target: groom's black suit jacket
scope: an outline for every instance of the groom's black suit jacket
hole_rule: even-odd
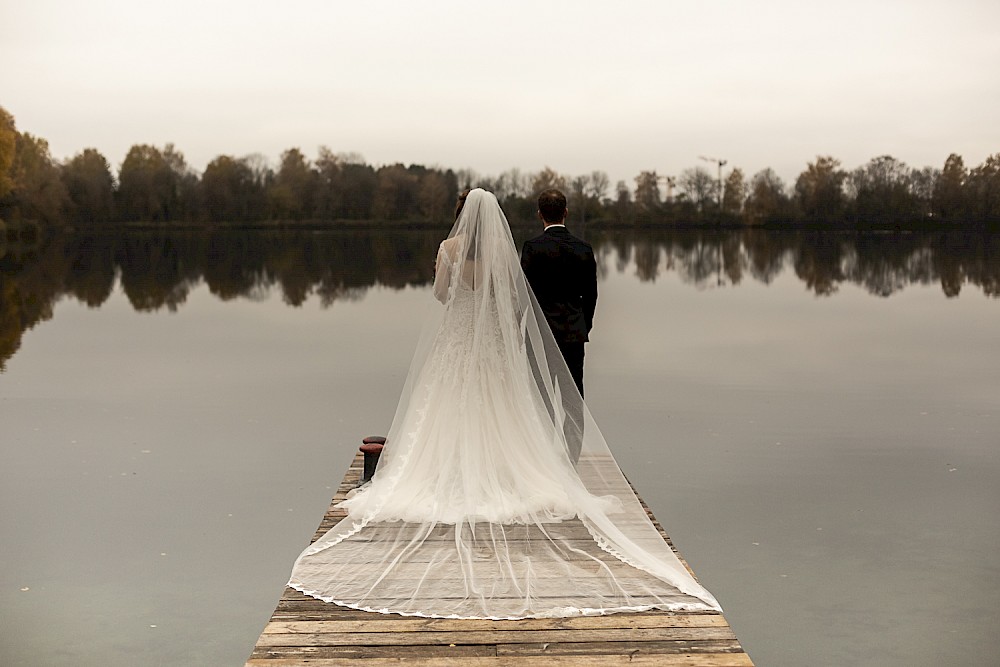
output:
[[[587,342],[592,325],[597,297],[596,262],[591,244],[574,236],[563,226],[549,227],[540,235],[525,242],[522,249],[521,264],[528,282],[536,297],[557,342],[561,344]]]

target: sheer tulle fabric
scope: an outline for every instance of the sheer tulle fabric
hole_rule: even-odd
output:
[[[524,277],[506,220],[493,194],[475,189],[438,253],[434,293],[444,306],[421,338],[374,479],[342,503],[349,515],[301,554],[295,564],[289,584],[307,595],[357,609],[432,617],[511,619],[599,614],[650,609],[718,610],[716,599],[692,578],[649,520],[585,406]]]

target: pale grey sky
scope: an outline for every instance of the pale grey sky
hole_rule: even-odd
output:
[[[0,103],[15,115],[19,128],[49,139],[54,156],[64,159],[91,145],[101,150],[116,169],[131,144],[173,142],[199,171],[216,155],[260,152],[275,161],[283,149],[297,145],[313,157],[319,145],[360,153],[371,163],[421,163],[495,174],[514,166],[530,172],[548,165],[571,176],[599,169],[628,182],[642,169],[671,175],[702,163],[699,154],[723,158],[750,174],[770,165],[788,182],[818,154],[831,154],[851,169],[878,155],[890,154],[916,167],[942,165],[949,152],[961,153],[970,167],[1000,149],[1000,3],[996,0],[739,1],[497,2],[180,1],[151,3],[138,0],[0,0]]]

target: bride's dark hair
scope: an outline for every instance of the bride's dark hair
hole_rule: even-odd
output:
[[[471,189],[466,189],[458,195],[455,211],[455,219],[457,220],[461,213]]]

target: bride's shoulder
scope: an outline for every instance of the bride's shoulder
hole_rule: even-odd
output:
[[[440,245],[439,249],[453,258],[457,253],[461,243],[460,237],[456,236],[443,240]]]

